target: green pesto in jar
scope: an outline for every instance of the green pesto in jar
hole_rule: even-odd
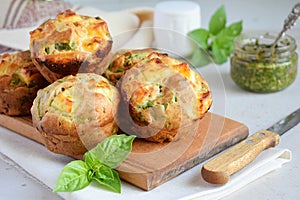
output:
[[[298,56],[296,52],[297,45],[293,37],[287,35],[282,38],[274,48],[271,48],[270,44],[275,40],[275,36],[269,34],[259,35],[249,35],[243,34],[235,40],[235,46],[231,60],[231,76],[234,82],[241,87],[247,90],[260,93],[277,92],[287,87],[295,80],[297,72]]]

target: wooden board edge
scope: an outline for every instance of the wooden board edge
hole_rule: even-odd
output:
[[[178,169],[177,166],[169,166],[162,170],[164,173],[151,172],[139,173],[138,174],[134,173],[127,173],[129,172],[124,173],[119,171],[121,179],[126,181],[146,191],[149,191],[166,182],[201,163],[206,160],[221,152],[229,147],[234,145],[243,140],[249,135],[249,131],[248,127],[241,123],[237,122],[240,126],[237,126],[235,130],[232,131],[237,134],[230,140],[225,140],[221,137],[216,144],[207,151],[209,153],[201,154],[206,151],[204,150],[193,156],[188,160],[187,160],[185,164]],[[146,177],[146,181],[142,180],[141,177]],[[131,168],[130,164],[126,163],[127,167]],[[227,120],[234,121],[232,120],[227,118]]]
[[[44,139],[32,125],[31,118],[30,116],[14,117],[9,116],[2,114],[0,114],[0,125],[6,128],[15,132],[20,135],[24,136],[34,141],[44,145]]]

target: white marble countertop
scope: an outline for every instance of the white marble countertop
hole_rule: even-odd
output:
[[[251,134],[257,131],[268,127],[283,117],[295,110],[300,106],[300,77],[298,75],[294,83],[286,89],[277,93],[263,94],[258,94],[245,91],[236,86],[229,76],[230,66],[228,62],[223,65],[218,67],[219,74],[207,74],[208,81],[216,76],[222,75],[226,97],[223,101],[225,110],[221,112],[227,117],[240,121],[248,126]],[[260,199],[285,200],[295,199],[299,195],[300,185],[300,158],[298,152],[300,152],[300,146],[298,142],[300,139],[300,124],[285,133],[278,147],[290,149],[293,153],[293,160],[280,169],[270,173],[223,199],[237,200],[241,199],[245,200]],[[255,29],[264,30],[278,30],[282,27],[282,22],[291,8],[297,1],[290,0],[286,1],[256,0],[244,2],[233,0],[229,2],[224,0],[208,1],[199,1],[202,9],[202,23],[204,27],[207,26],[209,16],[219,5],[224,4],[228,14],[228,21],[244,19],[244,30],[251,30]],[[8,199],[62,199],[51,191],[48,187],[39,180],[25,172],[21,166],[16,165],[12,160],[1,153],[0,156],[0,190],[1,198]],[[121,0],[107,1],[104,0],[100,1],[91,0],[81,1],[72,1],[72,2],[88,6],[92,6],[104,10],[115,10],[139,6],[152,6],[158,1],[132,1],[128,0],[124,1],[120,5]],[[300,29],[298,25],[289,33],[297,39],[298,46],[300,43]],[[186,173],[193,173],[198,177],[201,164]],[[4,128],[0,128],[0,134],[15,134]],[[26,143],[28,139],[16,134],[17,140]],[[41,145],[31,142],[33,148],[41,149],[46,152],[48,150],[37,147]],[[169,199],[167,194],[172,191],[160,191],[162,195]],[[220,112],[218,111],[213,108],[213,112]],[[126,184],[125,187],[131,187]]]

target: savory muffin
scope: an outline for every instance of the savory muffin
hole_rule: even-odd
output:
[[[111,63],[104,73],[103,75],[108,79],[114,84],[116,84],[121,77],[125,74],[126,70],[130,69],[131,68],[135,65],[139,63],[139,64],[143,61],[148,60],[154,58],[159,58],[159,56],[164,55],[160,52],[152,49],[150,48],[146,48],[148,49],[143,49],[125,50],[121,50],[116,53]]]
[[[117,133],[118,129],[117,125],[115,121],[115,116],[120,99],[119,91],[103,76],[92,73],[78,73],[76,76],[70,75],[56,81],[47,87],[39,91],[31,109],[33,124],[45,139],[45,145],[50,151],[74,157],[77,157],[85,153],[87,150],[92,148],[105,138],[109,136]]]
[[[202,118],[211,106],[212,102],[211,92],[207,83],[200,75],[191,69],[187,63],[170,57],[166,54],[154,51],[151,59],[149,56],[133,65],[122,77],[118,83],[123,99],[122,106],[119,111],[119,127],[125,132],[129,132],[133,131],[136,135],[150,141],[159,142],[170,141],[185,127],[197,120]],[[121,63],[127,63],[126,60]]]
[[[103,73],[107,67],[107,58],[111,50],[112,44],[112,39],[109,32],[107,24],[105,21],[98,17],[92,17],[79,15],[70,10],[67,10],[57,15],[56,19],[50,19],[42,24],[30,33],[30,48],[33,61],[44,77],[50,82],[52,82],[67,75],[75,75],[78,71],[83,72],[91,72],[99,74]]]
[[[45,87],[48,83],[43,77],[37,69],[31,60],[29,51],[23,51],[15,53],[9,54],[7,53],[0,56],[0,113],[8,115],[29,115],[31,106],[36,95],[39,89]]]

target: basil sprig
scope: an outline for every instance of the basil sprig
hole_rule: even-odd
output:
[[[196,42],[201,48],[195,48],[192,56],[191,61],[194,66],[204,66],[212,62],[218,64],[222,64],[227,62],[227,58],[231,55],[233,49],[233,45],[235,37],[239,35],[242,31],[242,21],[237,22],[233,23],[228,26],[226,26],[227,21],[225,7],[221,6],[212,16],[209,22],[209,26],[208,30],[203,28],[196,29],[188,33],[188,36]]]
[[[106,188],[118,193],[121,193],[121,182],[117,171],[114,170],[114,168],[118,167],[126,158],[132,150],[132,145],[133,141],[136,136],[127,136],[123,134],[111,136],[107,138],[101,142],[94,148],[84,154],[84,160],[75,160],[66,165],[62,170],[59,176],[55,187],[53,191],[56,192],[70,192],[80,190],[86,187],[94,180]]]

